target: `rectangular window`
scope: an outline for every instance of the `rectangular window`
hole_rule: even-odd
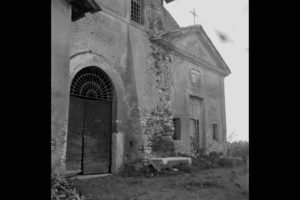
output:
[[[131,20],[132,20],[140,24],[144,24],[144,0],[131,0]]]
[[[189,108],[189,112],[190,118],[196,119],[200,119],[200,114],[201,116],[200,110],[201,112],[200,108],[201,110],[201,101],[197,98],[190,97]]]
[[[213,127],[213,139],[217,141],[219,141],[219,134],[218,125],[217,124],[213,124],[212,129]]]
[[[173,137],[172,135],[173,140],[180,140],[181,138],[181,129],[180,122],[180,118],[173,118],[174,132]]]

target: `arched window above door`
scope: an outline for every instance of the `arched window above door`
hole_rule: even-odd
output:
[[[108,77],[102,70],[97,67],[91,66],[93,67],[87,67],[79,71],[75,76],[72,81],[70,93],[71,95],[78,96],[85,98],[100,100],[105,101],[112,101],[113,99],[113,95],[112,86],[111,82]]]

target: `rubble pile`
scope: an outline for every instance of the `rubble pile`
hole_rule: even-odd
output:
[[[73,187],[62,177],[58,174],[53,174],[51,177],[51,200],[87,200],[82,196],[80,196],[79,192]]]

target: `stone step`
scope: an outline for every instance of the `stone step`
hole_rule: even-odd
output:
[[[191,166],[192,162],[191,158],[187,157],[158,157],[156,158],[150,158],[149,161],[155,169],[159,171],[163,168],[171,168],[175,165],[182,163],[185,163]]]
[[[81,180],[93,178],[103,177],[110,176],[113,174],[107,173],[105,174],[101,174],[87,175],[78,175],[74,177],[70,178],[71,179],[77,179]]]

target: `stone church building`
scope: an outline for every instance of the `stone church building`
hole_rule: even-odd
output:
[[[181,28],[164,7],[164,3],[172,3],[173,0],[52,0],[52,61],[51,65],[52,85],[52,128],[51,133],[52,169],[59,170],[68,173],[90,174],[105,173],[117,173],[125,162],[138,158],[141,154],[140,148],[147,143],[142,122],[144,118],[144,110],[152,111],[157,105],[167,105],[172,117],[174,132],[172,138],[176,146],[176,151],[187,154],[191,154],[191,137],[195,141],[201,150],[206,153],[213,151],[222,151],[226,140],[226,128],[224,90],[224,78],[231,73],[226,64],[201,26],[197,25]]]

